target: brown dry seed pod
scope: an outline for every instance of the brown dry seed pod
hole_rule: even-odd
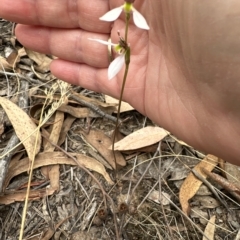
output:
[[[128,212],[129,208],[127,204],[123,202],[119,204],[118,209],[119,213],[124,213]]]
[[[107,209],[103,208],[102,208],[98,210],[97,215],[100,219],[105,220],[107,217],[108,213]]]

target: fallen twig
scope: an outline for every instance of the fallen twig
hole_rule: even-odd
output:
[[[73,94],[70,95],[69,98],[74,100],[80,103],[80,104],[89,108],[96,113],[102,117],[106,118],[116,123],[117,122],[117,118],[113,116],[108,114],[103,111],[97,106],[89,102],[83,100],[73,93]]]

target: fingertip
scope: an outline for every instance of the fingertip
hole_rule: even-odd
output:
[[[82,86],[82,87],[93,91],[102,93],[117,97],[117,91],[118,87],[116,81],[108,81],[107,74],[107,69],[105,68],[101,69],[92,67],[85,64],[81,64],[72,62],[65,61],[60,59],[57,59],[52,61],[50,67],[52,74],[58,78],[67,82],[74,85],[78,85]]]
[[[71,84],[75,85],[79,85],[78,83],[77,72],[79,72],[79,64],[72,62],[68,62],[60,59],[56,59],[52,61],[50,65],[50,69],[53,75],[60,79],[70,83]]]

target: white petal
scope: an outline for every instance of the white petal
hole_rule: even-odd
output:
[[[110,80],[116,76],[123,66],[125,61],[125,55],[123,54],[119,56],[113,60],[109,66],[108,71],[108,79]]]
[[[108,22],[114,21],[119,17],[123,9],[123,6],[119,6],[121,7],[115,8],[111,10],[101,17],[99,19],[103,21],[110,21]]]
[[[114,44],[110,42],[98,39],[88,38],[89,40],[98,42],[102,44],[106,45],[110,46],[108,45],[112,46],[116,46],[118,44]]]
[[[148,30],[150,29],[145,19],[142,15],[142,14],[138,12],[135,8],[132,7],[133,15],[133,20],[136,26],[139,28],[143,29]]]

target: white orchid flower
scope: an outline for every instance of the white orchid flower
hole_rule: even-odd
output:
[[[150,29],[143,15],[134,8],[132,3],[129,3],[125,2],[122,6],[115,8],[111,10],[101,17],[100,16],[100,20],[111,22],[111,21],[115,21],[120,15],[122,11],[129,13],[132,12],[133,16],[133,20],[135,25],[139,28],[143,29],[148,30]]]
[[[120,55],[114,59],[110,64],[108,68],[108,79],[110,80],[114,78],[119,72],[123,66],[125,61],[125,52],[123,48],[118,44],[116,44],[102,40],[98,39],[95,39],[89,38],[89,40],[95,41],[108,46],[113,46],[114,50]]]

